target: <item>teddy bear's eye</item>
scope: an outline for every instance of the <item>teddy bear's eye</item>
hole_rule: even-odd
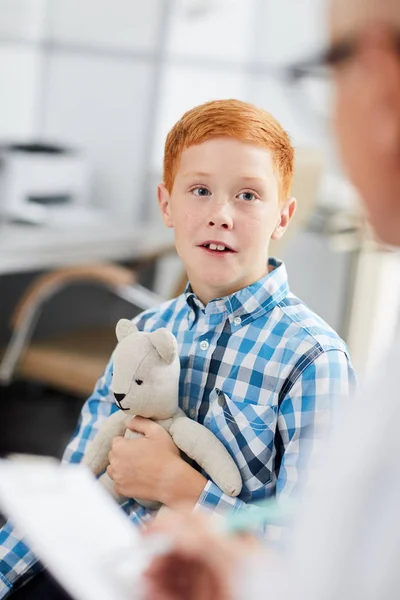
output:
[[[143,381],[144,380],[139,379],[135,379],[135,381],[137,384],[138,385],[142,385]]]

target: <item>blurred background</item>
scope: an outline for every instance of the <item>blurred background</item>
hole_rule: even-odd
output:
[[[296,85],[287,76],[286,66],[321,51],[327,45],[326,2],[317,0],[0,0],[0,358],[0,453],[12,450],[60,455],[74,427],[80,408],[102,371],[115,343],[114,326],[119,317],[132,317],[139,311],[179,292],[185,283],[184,271],[173,249],[171,232],[163,229],[158,214],[155,190],[160,177],[165,134],[185,110],[210,99],[236,98],[251,102],[271,112],[291,135],[297,151],[294,190],[299,202],[299,212],[287,236],[273,251],[286,262],[292,289],[348,342],[355,367],[361,376],[379,367],[377,357],[392,335],[392,318],[400,292],[399,259],[374,241],[361,214],[357,197],[341,170],[331,132],[332,89],[322,74]]]

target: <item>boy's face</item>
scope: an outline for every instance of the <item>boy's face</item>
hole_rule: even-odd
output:
[[[231,294],[253,283],[265,275],[268,270],[268,250],[270,239],[279,239],[283,234],[294,212],[295,200],[279,203],[278,179],[275,173],[270,152],[263,148],[226,137],[218,137],[188,148],[183,151],[171,194],[162,184],[157,191],[163,222],[174,229],[176,249],[184,264],[194,292],[206,304],[213,299]]]

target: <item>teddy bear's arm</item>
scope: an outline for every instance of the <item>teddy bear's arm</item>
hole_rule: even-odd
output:
[[[202,425],[186,417],[178,417],[173,420],[169,432],[175,443],[184,453],[197,462],[200,467],[207,473],[223,492],[231,496],[236,496],[240,493],[242,486],[241,476],[237,466],[224,446],[212,432]]]
[[[126,416],[122,411],[118,410],[106,419],[101,426],[93,440],[89,444],[82,461],[84,464],[88,465],[94,474],[98,474],[105,469],[108,464],[108,455],[110,451],[113,438],[125,434],[126,424],[131,418],[131,416]]]

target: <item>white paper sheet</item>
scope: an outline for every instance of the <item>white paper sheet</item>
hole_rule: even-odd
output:
[[[0,460],[0,507],[2,512],[8,516],[25,538],[36,555],[72,597],[78,600],[133,600],[140,597],[140,574],[148,559],[145,544],[137,531],[116,503],[98,483],[86,467],[79,465],[65,465],[51,459],[29,458]]]

